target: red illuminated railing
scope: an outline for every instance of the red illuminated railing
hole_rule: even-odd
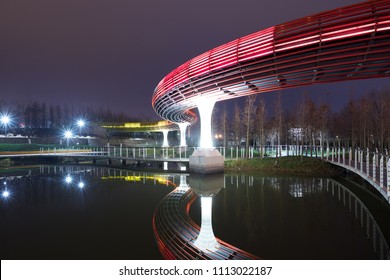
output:
[[[348,80],[385,77],[390,76],[390,0],[378,0],[365,2],[313,15],[262,30],[217,47],[186,62],[164,77],[157,86],[152,97],[152,106],[161,117],[175,122],[196,122],[196,114],[190,110],[195,107],[198,96],[212,98],[218,101],[247,95],[312,84]]]

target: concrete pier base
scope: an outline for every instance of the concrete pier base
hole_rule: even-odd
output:
[[[219,151],[213,148],[200,148],[195,150],[193,154],[189,157],[189,170],[191,173],[204,174],[210,174],[224,172],[224,158],[219,152]]]

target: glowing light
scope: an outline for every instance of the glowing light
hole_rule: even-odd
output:
[[[144,179],[157,181],[159,183],[164,185],[168,185],[175,186],[175,184],[171,181],[166,178],[159,176],[104,176],[103,175],[102,180],[117,180],[119,179],[131,182],[140,182]]]
[[[172,122],[168,121],[164,120],[165,121],[151,122],[126,122],[120,125],[111,125],[105,124],[107,125],[103,125],[100,127],[107,128],[121,129],[128,128],[132,128],[136,129],[137,128],[144,129],[148,129],[155,130],[159,128],[161,128],[165,126],[170,126]]]
[[[64,133],[64,137],[67,139],[74,137],[73,136],[73,132],[70,130],[66,130]]]
[[[166,130],[161,131],[163,132],[163,142],[162,147],[169,147],[168,140],[168,132],[170,131]]]
[[[206,98],[200,98],[197,101],[198,108],[200,116],[201,124],[201,132],[200,147],[203,148],[211,148],[213,147],[212,143],[211,118],[213,109],[215,104],[215,100]]]
[[[0,120],[3,125],[8,125],[10,123],[11,119],[9,115],[4,114],[4,115],[1,116]]]
[[[2,192],[2,197],[4,198],[8,198],[10,196],[10,192],[6,190]]]
[[[180,129],[180,146],[183,147],[187,146],[186,141],[186,129],[189,124],[190,123],[178,123],[178,125]]]
[[[83,127],[85,126],[85,121],[83,119],[79,119],[77,122],[78,127],[82,128]]]
[[[78,183],[78,187],[81,189],[85,187],[85,183],[81,181]]]
[[[68,184],[69,184],[73,181],[73,177],[72,179],[71,175],[68,174],[65,178],[65,182]]]
[[[9,126],[12,120],[10,115],[5,113],[0,116],[0,121],[4,128],[4,135],[6,135],[6,131],[8,124]]]

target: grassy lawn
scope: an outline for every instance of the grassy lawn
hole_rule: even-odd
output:
[[[302,157],[304,158],[293,156],[287,156],[289,157],[273,158],[267,158],[259,159],[261,158],[247,159],[229,160],[225,161],[225,170],[230,171],[245,172],[260,171],[264,171],[282,173],[316,174],[331,174],[335,172],[331,165],[325,162],[320,159],[307,157]]]
[[[39,150],[40,146],[36,144],[0,144],[0,151],[30,151]]]

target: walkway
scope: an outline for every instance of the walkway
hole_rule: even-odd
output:
[[[108,147],[98,147],[90,149],[69,149],[65,148],[55,149],[42,149],[38,151],[22,151],[0,152],[0,158],[12,158],[35,157],[63,157],[99,159],[110,159],[134,161],[145,161],[172,162],[185,163],[189,162],[188,155],[189,157],[188,150],[180,147],[174,148],[160,148],[156,147],[132,148]]]
[[[349,149],[348,152],[344,149],[339,148],[337,149],[328,150],[324,159],[330,163],[344,168],[360,176],[372,185],[386,200],[390,205],[390,159],[388,155],[382,155],[378,153],[371,153],[368,151],[357,149],[355,150]]]
[[[308,147],[284,146],[279,151],[282,156],[292,156],[302,154],[306,156],[314,156],[327,161],[332,164],[342,167],[360,176],[372,185],[386,200],[390,205],[390,156],[365,151],[358,149],[354,150],[338,149],[323,149],[316,147],[310,152]],[[188,164],[190,156],[196,148],[180,147],[145,147],[141,148],[117,147],[97,147],[90,149],[50,149],[37,151],[15,152],[0,152],[0,158],[35,157],[67,157],[76,158],[118,160],[123,161],[170,162]],[[233,159],[246,158],[245,149],[241,148],[229,148],[219,147],[218,150],[226,159]],[[277,149],[269,148],[262,150],[269,156],[273,156]],[[256,150],[252,148],[249,151],[249,158],[253,158]]]

